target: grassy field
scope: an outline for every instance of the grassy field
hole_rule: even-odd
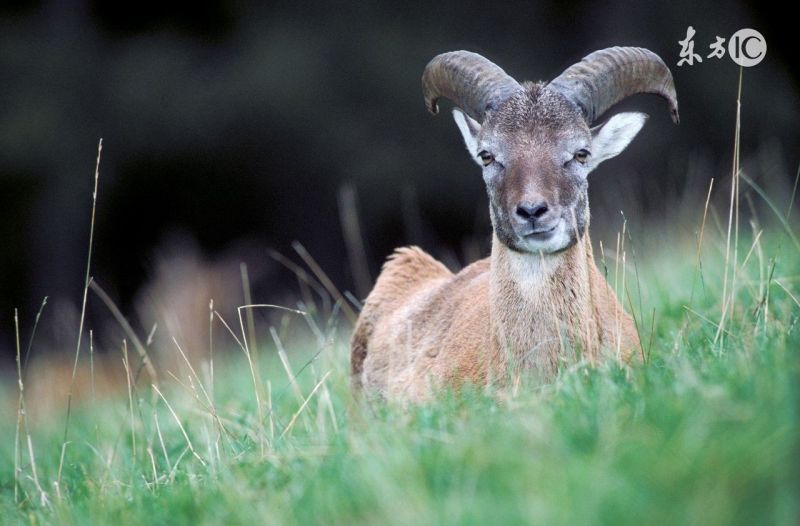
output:
[[[428,404],[408,407],[391,403],[355,404],[349,388],[348,338],[352,325],[338,312],[321,312],[307,301],[304,313],[287,312],[284,319],[308,328],[288,339],[284,327],[260,327],[262,345],[254,347],[248,316],[228,321],[211,317],[212,329],[230,334],[228,353],[205,349],[156,349],[169,365],[158,369],[143,362],[135,338],[113,359],[122,380],[95,393],[95,360],[84,350],[75,366],[91,394],[71,403],[75,380],[44,386],[62,398],[56,412],[41,407],[25,387],[42,378],[20,366],[30,342],[18,340],[18,379],[0,384],[0,524],[598,524],[800,524],[800,245],[788,210],[782,212],[759,187],[737,171],[726,223],[709,203],[680,216],[697,216],[694,237],[657,229],[637,240],[624,225],[613,250],[598,251],[598,264],[638,324],[643,361],[628,367],[609,360],[595,365],[565,357],[555,380],[544,384],[528,379],[502,387],[445,392]],[[739,217],[741,180],[748,182],[749,229]],[[755,210],[768,212],[772,227],[762,227]]]
[[[736,258],[723,228],[707,229],[698,266],[695,241],[635,259],[628,257],[627,284],[641,330],[646,363],[628,368],[608,363],[595,367],[566,360],[556,380],[543,386],[528,382],[490,392],[447,393],[423,407],[353,406],[348,381],[348,325],[331,323],[303,341],[284,341],[285,355],[272,343],[260,346],[257,366],[252,367],[243,348],[217,357],[213,376],[207,360],[186,361],[172,371],[161,371],[157,390],[131,350],[129,368],[137,383],[73,406],[63,455],[65,410],[48,419],[18,411],[18,386],[8,382],[3,391],[4,424],[0,433],[0,523],[131,524],[517,524],[797,524],[800,517],[800,303],[800,251],[790,229],[783,227],[764,235],[740,236]]]

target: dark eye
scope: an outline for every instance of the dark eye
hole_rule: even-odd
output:
[[[494,156],[485,150],[478,153],[478,154],[484,166],[488,166],[490,164],[494,161]]]
[[[590,157],[590,153],[589,151],[585,149],[581,149],[574,154],[574,159],[578,162],[582,164],[585,164],[588,160],[589,155]]]

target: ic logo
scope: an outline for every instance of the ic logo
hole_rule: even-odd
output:
[[[744,28],[733,34],[728,43],[728,53],[732,60],[738,65],[745,67],[749,67],[754,66],[761,62],[766,55],[767,47],[766,41],[761,33],[753,29],[748,28]]]

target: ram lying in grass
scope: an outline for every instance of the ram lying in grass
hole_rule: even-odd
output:
[[[0,520],[4,523],[205,523],[350,524],[515,523],[752,523],[793,524],[797,516],[800,491],[798,478],[800,306],[797,302],[800,251],[788,235],[774,234],[740,241],[739,263],[725,270],[725,234],[707,229],[701,254],[702,274],[692,258],[674,254],[696,252],[696,244],[685,242],[640,263],[644,299],[642,332],[647,361],[630,369],[611,363],[596,368],[574,360],[564,360],[551,384],[521,381],[500,391],[445,393],[422,406],[406,408],[384,405],[367,414],[350,404],[347,331],[329,330],[312,343],[263,347],[256,385],[246,358],[217,363],[213,379],[202,360],[167,373],[157,395],[143,374],[133,388],[74,407],[64,463],[59,474],[64,418],[41,420],[35,414],[17,418],[17,385],[8,381],[2,393],[5,423],[0,432]]]

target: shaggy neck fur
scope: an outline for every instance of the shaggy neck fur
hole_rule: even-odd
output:
[[[492,335],[499,349],[504,350],[511,369],[531,370],[545,374],[553,374],[557,369],[559,356],[567,357],[586,352],[592,358],[598,349],[598,329],[596,325],[592,300],[593,292],[594,261],[589,236],[585,234],[575,245],[557,254],[534,254],[515,252],[503,244],[497,237],[493,237],[491,261],[490,308]]]

